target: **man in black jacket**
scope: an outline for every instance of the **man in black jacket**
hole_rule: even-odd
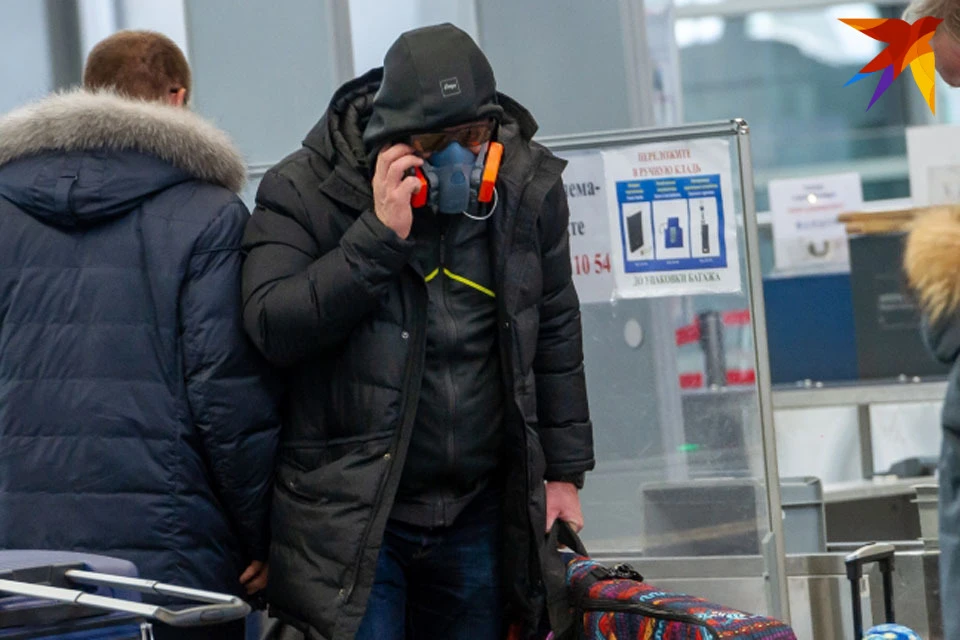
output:
[[[152,32],[119,32],[97,45],[88,57],[82,90],[59,94],[0,117],[0,548],[58,549],[107,554],[134,561],[145,578],[242,595],[262,589],[267,577],[269,499],[280,426],[273,386],[267,383],[266,364],[242,331],[240,303],[241,239],[249,214],[236,193],[245,181],[245,163],[228,136],[185,108],[190,92],[190,70],[182,51],[166,37]],[[241,638],[241,622],[217,629],[191,630],[157,628],[157,638]]]
[[[537,126],[526,109],[496,91],[491,66],[471,38],[449,24],[407,32],[389,49],[383,66],[343,86],[302,147],[265,175],[245,237],[244,315],[246,330],[270,361],[287,368],[289,385],[273,515],[272,575],[268,595],[275,611],[316,638],[500,638],[508,623],[523,634],[534,631],[547,599],[560,585],[544,584],[545,532],[557,518],[583,526],[577,490],[594,461],[583,371],[579,302],[572,283],[567,230],[569,217],[561,177],[564,163],[530,140]],[[503,144],[503,160],[492,190],[496,144]]]

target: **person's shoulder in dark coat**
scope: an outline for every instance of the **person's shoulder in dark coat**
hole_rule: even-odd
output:
[[[246,166],[228,136],[186,109],[122,98],[113,94],[78,91],[50,97],[0,118],[0,523],[0,548],[57,548],[96,552],[132,559],[146,577],[202,588],[240,592],[239,575],[251,560],[266,560],[270,488],[279,429],[275,390],[263,362],[243,333],[240,311],[241,238],[249,213],[236,194],[245,180]]]

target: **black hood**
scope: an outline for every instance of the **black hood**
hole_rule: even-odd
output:
[[[375,68],[365,74],[342,85],[334,94],[323,116],[307,135],[302,144],[321,155],[332,165],[346,165],[366,173],[367,165],[367,156],[363,141],[363,135],[371,116],[374,96],[380,86],[383,75],[383,68]]]
[[[491,65],[481,50],[469,35],[451,24],[447,23],[409,31],[401,35],[385,55],[382,83],[374,99],[372,116],[363,136],[367,152],[374,152],[385,144],[399,140],[413,132],[429,131],[460,123],[487,118],[500,118],[503,109],[497,104],[496,83]]]

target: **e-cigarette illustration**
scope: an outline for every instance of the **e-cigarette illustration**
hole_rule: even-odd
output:
[[[702,201],[699,206],[701,221],[701,231],[702,253],[706,254],[710,253],[710,239],[709,226],[705,218],[705,209]]]
[[[667,225],[661,225],[660,229],[664,234],[664,240],[665,248],[670,249],[683,248],[683,230],[680,226],[680,219],[677,217],[672,217],[667,220]]]

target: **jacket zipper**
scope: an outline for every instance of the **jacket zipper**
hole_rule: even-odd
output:
[[[447,461],[447,471],[452,471],[456,469],[456,422],[455,418],[456,410],[456,388],[453,377],[452,368],[448,352],[447,365],[444,378],[448,389],[449,404],[448,408],[450,422],[448,426],[446,447]],[[446,316],[444,321],[450,323],[455,343],[457,338],[456,322],[453,318],[453,314],[449,307],[449,297],[448,280],[443,273],[446,266],[446,232],[444,229],[439,236],[439,264],[442,280],[440,284],[441,293],[443,300],[443,308]]]
[[[590,599],[589,605],[577,607],[584,612],[596,612],[607,611],[640,614],[650,618],[671,622],[685,623],[703,629],[706,633],[704,640],[717,640],[717,634],[700,619],[688,614],[667,612],[642,603],[630,602],[608,599]]]
[[[517,382],[513,374],[514,368],[511,360],[513,354],[510,323],[507,308],[506,268],[516,232],[518,211],[505,231],[502,252],[499,258],[495,277],[498,289],[504,293],[497,298],[499,320],[502,333],[499,339],[501,366],[507,389],[507,399],[519,416],[521,428],[521,443],[523,454],[523,466],[522,471],[525,502],[523,512],[525,516],[527,530],[530,532],[530,542],[536,540],[536,529],[530,514],[529,502],[532,491],[530,482],[528,425],[521,409],[517,403],[515,386]],[[540,564],[539,553],[535,545],[531,543],[528,547],[527,573],[529,577],[531,569]],[[541,587],[528,579],[527,589],[530,596]],[[529,180],[524,185],[524,192],[529,186]],[[540,575],[541,571],[537,570],[536,575]]]
[[[537,538],[537,530],[530,513],[529,499],[533,494],[531,484],[528,453],[530,448],[527,422],[517,401],[516,387],[517,381],[514,375],[511,329],[507,307],[508,289],[506,282],[507,267],[517,231],[520,214],[519,206],[508,226],[504,230],[502,251],[496,264],[495,281],[499,290],[504,293],[497,298],[501,331],[500,347],[501,365],[507,388],[507,399],[519,416],[521,428],[520,436],[523,455],[523,464],[522,471],[525,502],[523,511],[530,544],[528,548],[527,571],[529,577],[532,570],[539,578],[535,584],[531,579],[527,584],[528,593],[533,596],[536,591],[542,589],[543,582],[538,548],[534,542]],[[538,164],[520,189],[519,202],[523,204],[525,195],[539,168]]]
[[[376,509],[381,508],[382,496],[388,482],[394,471],[394,464],[397,452],[402,446],[404,439],[409,440],[412,423],[415,417],[417,402],[412,402],[411,398],[413,389],[411,384],[414,378],[415,369],[422,366],[423,354],[425,341],[424,336],[425,330],[421,328],[420,323],[414,323],[412,336],[414,343],[411,351],[413,355],[408,360],[403,383],[404,395],[402,412],[403,421],[398,432],[396,444],[388,453],[390,457],[388,467],[380,481],[374,500],[374,511],[365,527],[358,552],[352,566],[349,582],[342,592],[340,600],[344,604],[348,603],[355,589],[364,552],[373,524],[377,517]]]

